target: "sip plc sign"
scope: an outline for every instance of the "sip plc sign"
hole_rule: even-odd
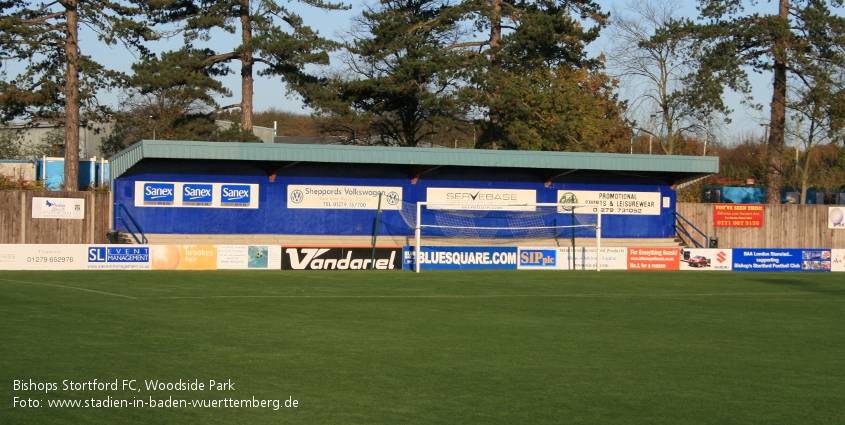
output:
[[[518,256],[519,261],[518,268],[534,269],[539,268],[556,268],[557,251],[553,249],[540,249],[520,248]]]

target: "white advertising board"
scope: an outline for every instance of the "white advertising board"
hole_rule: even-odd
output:
[[[281,246],[275,245],[94,245],[72,244],[43,245],[37,244],[0,244],[0,270],[217,270],[229,269],[252,270],[281,270]]]
[[[534,207],[524,207],[511,205],[503,207],[503,204],[524,204],[537,202],[536,190],[514,189],[490,189],[468,188],[427,188],[426,197],[427,202],[439,204],[427,206],[431,209],[483,210],[503,210],[524,211],[537,209]]]
[[[845,249],[831,249],[831,272],[845,272]]]
[[[38,244],[1,244],[0,249],[0,269],[7,270],[82,270],[87,268],[87,245],[67,244],[44,245]]]
[[[596,270],[597,258],[597,247],[579,247],[575,246],[574,251],[572,247],[558,247],[558,269],[575,270]],[[628,251],[626,247],[601,247],[601,270],[627,270]]]
[[[312,209],[344,209],[377,210],[379,205],[379,194],[381,194],[381,210],[402,210],[402,187],[361,186],[302,185],[289,185],[287,191],[287,208]]]
[[[845,229],[845,207],[835,207],[828,207],[828,229]]]
[[[80,219],[84,219],[84,199],[78,198],[54,198],[32,197],[32,218]]]
[[[657,192],[600,191],[558,190],[557,195],[558,202],[585,204],[601,207],[602,214],[630,215],[660,215],[661,207],[661,194]]]
[[[264,269],[281,270],[281,246],[261,245],[217,245],[217,269],[221,270],[228,269]]]
[[[134,203],[135,207],[172,207],[195,208],[230,208],[257,209],[259,205],[259,185],[243,183],[208,183],[135,181]]]
[[[686,271],[732,271],[733,249],[684,248],[681,252],[679,270]]]

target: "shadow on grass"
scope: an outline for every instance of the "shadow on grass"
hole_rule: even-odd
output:
[[[787,275],[775,277],[769,276],[765,278],[760,277],[747,279],[750,281],[757,282],[766,285],[793,288],[805,292],[812,292],[820,294],[839,296],[845,296],[845,281],[838,285],[828,281],[821,282],[812,280],[815,275],[804,274],[802,275]],[[828,277],[826,273],[824,276]]]

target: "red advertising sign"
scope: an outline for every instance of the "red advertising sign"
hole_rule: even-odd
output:
[[[714,226],[729,227],[763,227],[764,206],[760,204],[714,204]]]
[[[679,270],[680,258],[680,248],[628,248],[628,270]]]

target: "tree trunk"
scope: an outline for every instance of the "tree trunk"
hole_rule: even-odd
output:
[[[79,150],[80,103],[79,98],[79,68],[78,27],[77,0],[71,0],[65,3],[67,22],[66,38],[64,47],[67,61],[64,92],[66,99],[65,136],[64,174],[64,191],[78,191]]]
[[[240,11],[240,19],[242,27],[242,43],[246,47],[241,54],[242,70],[241,68],[242,86],[241,119],[241,127],[248,132],[253,132],[253,98],[254,88],[253,67],[254,63],[253,50],[251,43],[252,36],[251,31],[251,21],[249,13],[249,0],[242,0]]]
[[[767,153],[767,174],[766,191],[768,204],[779,204],[781,199],[781,191],[783,183],[782,164],[782,157],[785,140],[785,129],[787,82],[787,40],[781,38],[775,42],[773,47],[774,57],[774,73],[773,92],[770,117],[770,132]],[[779,0],[779,19],[788,20],[788,14],[789,0]]]
[[[499,50],[499,45],[501,38],[501,0],[491,0],[491,9],[490,20],[491,24],[489,45],[491,50],[490,61],[490,67],[488,70],[488,76],[489,88],[488,95],[492,105],[496,105],[496,99],[500,96],[497,91],[500,86],[497,82],[498,78],[502,78],[501,71],[501,54]],[[489,147],[492,149],[498,149],[498,145],[503,136],[503,111],[499,110],[499,106],[493,106],[490,110],[490,120]]]

